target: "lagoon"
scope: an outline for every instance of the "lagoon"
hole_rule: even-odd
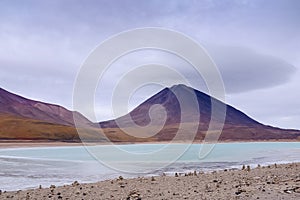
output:
[[[119,176],[128,177],[147,176],[160,175],[164,173],[172,175],[176,172],[201,171],[211,171],[232,168],[239,168],[243,165],[249,165],[254,168],[257,164],[266,165],[274,163],[283,163],[300,162],[300,142],[252,142],[250,143],[219,143],[213,146],[212,150],[203,156],[199,156],[202,148],[207,146],[212,147],[212,145],[206,144],[138,144],[116,145],[83,146],[53,147],[40,147],[20,148],[0,149],[0,190],[14,190],[36,188],[40,185],[44,187],[48,187],[52,184],[58,185],[69,184],[76,180],[80,182],[93,182],[115,178]]]

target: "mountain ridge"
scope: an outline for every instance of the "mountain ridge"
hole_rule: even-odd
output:
[[[107,141],[107,139],[113,142],[146,142],[169,141],[174,139],[180,126],[183,124],[185,135],[179,139],[183,141],[192,140],[201,141],[205,138],[206,134],[215,134],[214,130],[210,130],[208,126],[210,122],[219,123],[223,120],[218,119],[218,108],[216,116],[211,117],[211,103],[213,100],[216,106],[225,106],[227,110],[220,141],[246,141],[277,140],[300,140],[300,131],[291,129],[282,129],[262,124],[235,108],[209,96],[209,95],[190,87],[180,84],[169,88],[165,88],[147,99],[127,114],[114,120],[99,122],[101,129],[78,112],[69,110],[59,105],[51,104],[33,100],[17,95],[0,88],[0,139],[23,140],[21,139],[43,140],[74,141],[79,142],[80,140],[91,141]],[[162,127],[157,134],[145,138],[134,137],[122,128],[129,128],[133,132],[137,131],[139,135],[148,134],[149,130],[161,124],[164,110],[166,111],[166,120]],[[84,133],[79,136],[73,120],[77,116],[80,123],[78,128]],[[131,119],[136,124],[145,129],[134,129]],[[177,97],[186,105],[181,114],[181,106]],[[197,125],[196,134],[193,138],[190,130],[194,130]],[[199,113],[195,112],[197,105],[200,109]],[[194,97],[198,101],[191,101]],[[121,128],[117,125],[121,123]],[[152,122],[151,119],[151,111],[152,112]]]

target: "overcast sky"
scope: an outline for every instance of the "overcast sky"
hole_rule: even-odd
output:
[[[118,0],[81,1],[71,0],[34,1],[0,0],[0,87],[29,98],[62,105],[72,110],[72,99],[73,85],[81,65],[93,49],[110,36],[129,29],[145,27],[161,27],[175,30],[184,33],[204,46],[219,68],[225,85],[227,102],[263,123],[281,127],[300,129],[300,21],[300,1],[296,0],[227,0],[179,1]],[[162,52],[152,51],[142,51],[119,60],[111,69],[106,78],[106,89],[97,91],[96,106],[98,119],[103,120],[112,118],[109,95],[111,90],[114,86],[112,82],[118,78],[123,69],[154,61],[163,61],[177,68],[180,72],[193,79],[193,73],[188,65],[179,59]],[[132,108],[162,88],[154,87],[146,87],[132,97],[129,108]],[[192,80],[193,88],[202,89],[200,81]]]

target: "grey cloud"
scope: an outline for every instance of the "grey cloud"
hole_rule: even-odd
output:
[[[227,93],[236,93],[245,92],[253,90],[273,87],[288,82],[296,71],[295,67],[282,59],[270,55],[266,55],[244,47],[223,46],[217,45],[206,45],[208,52],[217,65],[222,75]]]
[[[297,80],[300,74],[299,70],[292,79],[288,83],[269,89],[265,90],[251,91],[247,93],[239,94],[232,94],[227,96],[227,102],[240,109],[256,119],[263,123],[277,126],[287,128],[299,128],[300,110],[300,103],[299,99],[300,97],[299,88],[300,84]]]
[[[259,89],[270,88],[289,82],[297,70],[293,65],[277,57],[260,53],[245,47],[214,45],[210,44],[205,46],[208,52],[220,71],[223,79],[225,88],[227,93],[241,93]],[[139,65],[150,63],[156,63],[165,64],[176,70],[189,80],[192,86],[204,91],[208,91],[204,82],[191,65],[177,56],[165,52],[152,50],[144,50],[130,54],[129,54],[118,60],[115,64],[111,65],[104,79],[105,88],[111,88],[116,84],[118,79],[125,73],[125,74],[133,68]],[[171,77],[166,77],[167,79]]]

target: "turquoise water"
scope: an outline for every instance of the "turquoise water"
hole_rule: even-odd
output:
[[[125,177],[131,177],[153,175],[159,175],[165,172],[171,174],[175,172],[183,172],[197,170],[208,171],[229,168],[238,168],[244,164],[255,166],[258,164],[264,165],[274,163],[279,163],[300,162],[300,142],[288,143],[222,143],[215,145],[213,149],[205,156],[200,158],[200,151],[204,146],[200,144],[184,145],[186,144],[146,144],[116,145],[109,145],[85,147],[47,147],[4,149],[0,149],[0,190],[13,190],[29,188],[35,188],[40,185],[47,187],[51,184],[62,185],[71,183],[75,180],[82,182],[93,182],[117,177],[122,174]]]

